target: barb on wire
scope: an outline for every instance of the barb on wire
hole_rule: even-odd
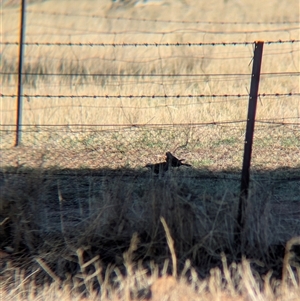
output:
[[[245,41],[243,42],[201,42],[197,43],[193,42],[179,43],[180,42],[174,43],[91,43],[93,42],[87,43],[76,43],[68,42],[70,43],[60,42],[27,42],[23,44],[26,46],[76,46],[83,47],[81,46],[100,47],[175,47],[186,46],[190,47],[205,46],[232,46],[245,45],[243,46],[251,45],[255,43],[255,41]],[[266,41],[263,43],[267,44],[278,44],[295,43],[299,43],[300,40],[296,40],[288,40]],[[1,41],[0,45],[6,45],[4,46],[13,45],[19,45],[19,42]]]

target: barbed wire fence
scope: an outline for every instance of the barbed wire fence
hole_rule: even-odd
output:
[[[284,38],[299,30],[298,21],[271,22],[210,22],[146,19],[38,11],[29,10],[25,13],[30,20],[26,26],[31,29],[43,26],[42,20],[36,21],[32,16],[93,19],[109,22],[128,22],[136,25],[129,29],[123,28],[80,29],[65,25],[56,25],[60,33],[51,37],[37,36],[34,30],[28,30],[25,41],[24,69],[22,73],[23,87],[23,120],[21,126],[23,147],[39,146],[47,149],[49,156],[41,155],[41,164],[48,166],[55,164],[69,168],[82,166],[115,168],[144,166],[148,161],[160,161],[165,152],[169,150],[183,156],[196,167],[212,168],[216,170],[229,168],[236,169],[241,167],[244,139],[243,132],[246,122],[250,69],[254,41],[234,39],[243,32],[239,29],[221,30],[198,29],[198,25],[244,25],[250,28],[242,33],[283,33]],[[283,144],[296,147],[289,154],[288,165],[297,166],[297,152],[299,148],[299,110],[295,109],[299,103],[299,91],[296,84],[300,73],[296,66],[300,39],[282,39],[264,41],[265,49],[259,101],[264,112],[275,110],[270,116],[258,113],[256,132],[258,141],[264,141],[275,131],[281,140],[267,145],[263,158],[269,157],[275,147],[279,156],[287,155]],[[2,149],[11,144],[14,139],[16,124],[12,122],[17,111],[10,103],[17,98],[16,87],[18,73],[15,67],[15,56],[11,54],[20,46],[20,42],[13,40],[17,27],[5,32],[1,45],[3,50],[1,75],[4,85],[0,96],[3,102],[2,111],[7,117],[1,123]],[[277,156],[262,165],[260,157],[263,149],[259,148],[254,158],[254,169],[279,165]],[[137,25],[142,23],[173,24],[181,28],[154,31]],[[284,57],[289,57],[280,67],[271,69],[272,63]],[[219,41],[197,42],[204,36],[217,36]],[[84,31],[85,38],[80,42],[69,39],[70,32],[81,37]],[[24,164],[18,151],[9,161]],[[251,25],[262,26],[271,24],[277,27],[252,29]],[[224,33],[231,36],[228,42],[221,41]],[[231,153],[225,161],[223,156],[229,149]],[[35,164],[29,158],[26,164]],[[279,102],[280,112],[275,113]],[[186,42],[192,35],[197,37]],[[95,35],[102,38],[95,40]],[[173,41],[179,37],[179,42]]]

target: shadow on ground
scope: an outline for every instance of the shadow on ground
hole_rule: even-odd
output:
[[[77,254],[78,249],[82,249],[86,261],[99,255],[104,268],[111,264],[120,267],[124,264],[124,254],[130,246],[130,241],[136,232],[138,239],[137,247],[134,253],[133,262],[141,261],[147,267],[152,260],[162,267],[166,260],[170,258],[170,248],[167,242],[167,234],[161,222],[161,216],[165,219],[172,238],[178,263],[178,270],[182,270],[187,260],[191,261],[201,277],[206,277],[213,266],[222,267],[221,254],[224,252],[229,262],[239,261],[242,252],[253,261],[253,268],[262,274],[272,269],[276,277],[280,276],[285,243],[291,238],[300,235],[300,169],[283,169],[253,173],[245,219],[245,225],[241,235],[244,244],[242,250],[235,242],[236,222],[240,184],[240,174],[237,170],[213,172],[186,167],[174,168],[162,177],[152,174],[148,169],[100,169],[96,170],[56,169],[48,170],[42,169],[8,168],[1,169],[0,177],[1,187],[0,210],[0,247],[12,257],[15,263],[30,266],[37,263],[34,259],[41,258],[59,278],[64,279],[67,273],[75,276],[80,269]],[[299,251],[295,245],[295,260],[299,260]]]

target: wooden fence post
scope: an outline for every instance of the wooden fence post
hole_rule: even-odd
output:
[[[22,0],[21,5],[21,13],[20,34],[19,55],[18,80],[17,103],[17,112],[16,133],[16,137],[15,146],[19,146],[21,142],[22,126],[22,109],[23,105],[22,101],[23,87],[22,77],[23,69],[23,51],[24,47],[25,29],[25,0]]]
[[[260,41],[254,43],[255,44],[253,63],[251,78],[250,95],[249,94],[248,112],[246,129],[243,162],[241,180],[240,194],[238,212],[238,216],[237,220],[238,226],[236,230],[235,237],[235,242],[241,246],[241,250],[243,254],[243,245],[242,232],[244,227],[245,219],[245,211],[248,195],[250,176],[250,167],[253,141],[255,120],[256,111],[260,76],[261,64],[262,60],[263,46],[264,42]]]

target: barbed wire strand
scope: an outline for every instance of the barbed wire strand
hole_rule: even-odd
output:
[[[65,132],[68,131],[75,133],[76,131],[71,127],[76,127],[80,128],[78,132],[82,132],[82,128],[110,127],[127,129],[138,128],[157,128],[157,127],[161,128],[180,127],[184,126],[188,127],[211,126],[233,125],[241,123],[246,123],[248,120],[235,120],[231,121],[214,121],[210,122],[190,123],[153,123],[147,123],[137,124],[133,123],[123,124],[22,124],[21,126],[23,132],[37,132],[41,128],[65,128],[61,131]],[[254,122],[258,123],[271,125],[284,126],[300,126],[300,122],[288,122],[265,120],[264,119],[260,120],[259,119]],[[15,124],[0,124],[1,127],[15,127]],[[15,132],[15,129],[0,129],[2,131]],[[24,129],[23,127],[30,127],[35,129]],[[90,132],[95,132],[95,129],[90,129]]]
[[[250,73],[235,73],[221,74],[223,73],[193,74],[154,74],[144,73],[138,74],[133,74],[101,73],[52,73],[30,72],[23,72],[22,75],[31,76],[75,76],[98,77],[239,77],[243,76],[247,77],[251,75]],[[268,72],[266,73],[261,73],[260,77],[261,76],[299,76],[300,72]],[[1,72],[0,70],[0,75],[18,75],[18,72]]]
[[[142,43],[95,43],[89,42],[91,43],[71,42],[26,42],[22,45],[29,46],[75,46],[82,47],[87,46],[94,47],[173,47],[173,46],[177,47],[186,46],[190,47],[203,46],[237,46],[241,45],[245,46],[249,45],[253,45],[256,41],[246,41],[242,42],[201,42],[197,43],[193,42],[178,43],[146,43],[148,42]],[[300,40],[293,39],[291,40],[284,40],[264,41],[264,44],[268,45],[275,44],[285,44],[289,43],[290,44],[299,43]],[[0,45],[10,46],[8,45],[19,45],[19,42],[1,41]]]
[[[164,128],[167,127],[190,126],[202,126],[213,125],[232,124],[243,123],[247,121],[248,120],[237,120],[233,121],[217,121],[219,122],[214,121],[210,122],[194,123],[160,123],[154,124],[150,123],[136,124],[132,123],[124,124],[126,123],[120,124],[66,124],[38,124],[40,125],[32,124],[22,124],[22,127],[37,127],[35,128],[43,127],[43,128],[47,127],[51,128],[56,127],[63,127],[67,129],[71,127],[92,127],[90,128],[97,127],[112,127],[127,128],[150,127],[160,127]],[[9,127],[15,126],[15,124],[0,124],[0,126]],[[27,130],[22,129],[25,131]],[[14,131],[16,130],[11,130]]]
[[[235,97],[239,98],[244,97],[249,97],[249,94],[196,94],[182,95],[178,94],[174,95],[64,95],[51,95],[47,94],[43,95],[37,94],[22,94],[21,97],[44,98],[96,98],[94,99],[101,98],[107,98],[105,99],[114,98],[126,98],[130,99],[137,98],[181,98],[208,98]],[[257,95],[260,97],[270,97],[275,96],[273,97],[288,96],[300,96],[300,93],[296,92],[290,92],[288,93],[261,93]],[[17,94],[4,94],[0,93],[0,97],[5,98],[13,97],[17,97]]]
[[[256,119],[256,122],[261,122],[261,123],[265,122],[269,122],[278,121],[275,123],[279,124],[283,124],[281,123],[288,124],[294,124],[294,122],[290,123],[284,122],[284,120],[293,120],[295,119],[300,121],[300,117],[290,116],[292,117],[286,117],[268,118]],[[23,126],[32,126],[34,127],[38,125],[34,124],[23,124]],[[15,126],[15,124],[0,124],[2,126]],[[202,124],[206,124],[210,125],[212,123],[200,123]],[[158,125],[165,125],[165,123],[162,123]],[[185,125],[190,125],[190,123],[188,123]],[[77,124],[75,124],[75,126],[80,126]],[[229,120],[224,121],[227,123],[228,121]],[[238,122],[239,124],[240,120],[238,120]],[[53,126],[57,126],[55,125],[50,125]],[[97,125],[96,125],[94,126],[99,126]],[[223,120],[222,123],[224,122]],[[235,122],[234,120],[233,122]],[[46,124],[45,126],[47,126]],[[122,126],[121,124],[120,126]]]
[[[215,104],[220,103],[218,104],[224,103],[240,101],[248,101],[248,97],[234,98],[233,99],[227,98],[223,98],[223,100],[203,101],[199,102],[199,101],[195,102],[181,103],[170,104],[152,105],[145,106],[137,105],[139,106],[127,105],[85,105],[79,104],[81,105],[76,105],[72,104],[72,108],[78,108],[83,109],[81,108],[100,109],[124,109],[147,110],[151,110],[157,108],[172,108],[197,106],[207,104]],[[70,108],[70,105],[56,105],[37,107],[36,104],[34,108],[23,108],[23,111],[36,111],[48,109],[48,110],[61,108]],[[11,109],[2,109],[1,112],[16,112],[16,107]],[[31,100],[27,99],[28,103]]]

